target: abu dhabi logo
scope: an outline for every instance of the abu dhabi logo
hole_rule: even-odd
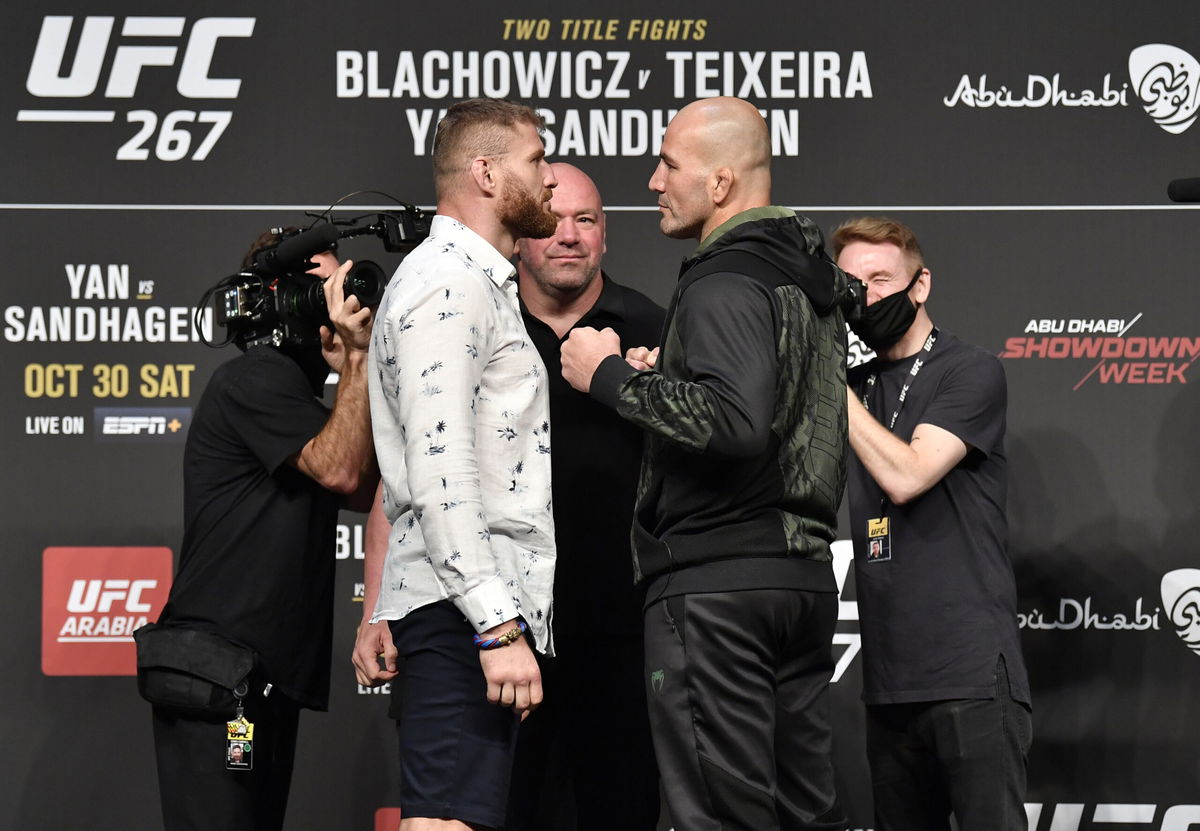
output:
[[[1200,104],[1200,63],[1189,53],[1175,46],[1160,43],[1143,45],[1133,50],[1129,56],[1129,74],[1136,93],[1148,115],[1167,132],[1176,135],[1183,133],[1196,121]]]
[[[1131,105],[1130,92],[1140,102],[1148,115],[1167,132],[1176,135],[1183,133],[1200,117],[1200,61],[1181,48],[1169,44],[1155,43],[1135,47],[1128,55],[1129,83],[1114,81],[1114,72],[1104,73],[1101,83],[1082,89],[1059,72],[1029,74],[989,80],[988,74],[963,74],[953,92],[942,99],[945,106],[951,108],[962,106],[973,109],[1010,108],[1124,108]]]
[[[1178,569],[1164,575],[1161,582],[1161,593],[1164,609],[1182,641],[1194,652],[1200,655],[1200,569]]]

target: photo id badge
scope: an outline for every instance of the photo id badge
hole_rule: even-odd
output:
[[[869,519],[867,523],[867,562],[873,562],[889,561],[891,557],[889,518],[885,516]]]
[[[226,768],[230,770],[252,770],[252,755],[253,725],[240,715],[234,720],[227,722]]]

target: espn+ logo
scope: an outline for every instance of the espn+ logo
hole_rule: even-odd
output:
[[[95,407],[94,412],[94,429],[96,440],[103,443],[180,443],[186,438],[188,425],[191,419],[191,408],[179,408]]]
[[[165,435],[167,427],[167,420],[160,416],[114,416],[110,415],[104,417],[102,425],[102,435],[139,435],[144,433],[148,435]]]
[[[156,620],[166,602],[172,579],[172,552],[166,547],[49,547],[43,551],[43,597],[42,668],[45,675],[132,675],[135,671],[134,630],[147,622]]]
[[[113,54],[102,96],[106,99],[133,99],[145,72],[158,72],[178,65],[174,89],[186,99],[237,99],[242,79],[212,77],[212,65],[219,42],[226,38],[248,38],[254,33],[255,17],[211,17],[196,19],[188,32],[186,17],[125,16],[118,29],[116,17],[87,15],[77,26],[74,16],[45,15],[27,76],[26,90],[38,99],[88,99],[100,88],[108,55]],[[124,161],[206,159],[232,120],[232,111],[177,109],[166,112],[134,108],[124,113],[125,121],[140,127],[117,149],[115,158]],[[19,122],[64,123],[109,123],[118,120],[114,109],[21,109],[16,117]],[[68,56],[68,44],[78,34],[73,56]]]

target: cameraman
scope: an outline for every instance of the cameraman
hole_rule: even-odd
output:
[[[339,506],[366,509],[378,478],[372,447],[366,379],[367,351],[374,314],[354,297],[343,298],[343,283],[352,263],[339,265],[332,251],[311,256],[309,273],[320,277],[332,327],[320,327],[320,342],[305,346],[246,346],[244,337],[234,337],[243,353],[216,369],[196,409],[184,452],[185,507],[184,534],[177,574],[159,624],[205,631],[254,650],[256,658],[244,704],[244,718],[253,725],[253,768],[226,769],[226,751],[231,735],[223,720],[201,720],[154,706],[153,727],[165,829],[222,828],[281,829],[293,766],[299,709],[327,709],[332,623],[335,530]],[[330,367],[340,375],[332,412],[318,400]],[[280,234],[266,234],[249,251],[246,262],[252,264],[258,251],[279,244]]]

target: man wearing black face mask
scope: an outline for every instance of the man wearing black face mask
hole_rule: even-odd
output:
[[[962,831],[1025,829],[1026,762],[1031,739],[1030,693],[1018,635],[1015,582],[1006,549],[1005,377],[998,358],[933,326],[926,306],[931,278],[914,233],[903,224],[884,218],[867,217],[844,223],[832,236],[838,266],[867,283],[868,309],[853,328],[878,357],[849,371],[850,509],[863,644],[867,739],[877,829],[947,829],[951,813]]]

